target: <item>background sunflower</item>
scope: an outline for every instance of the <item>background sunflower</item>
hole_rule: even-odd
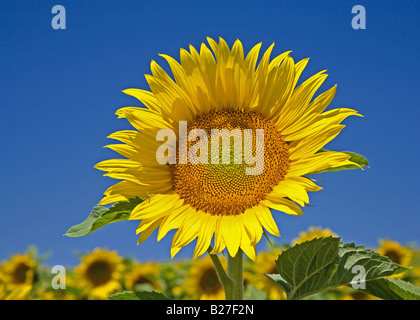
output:
[[[205,256],[205,257],[198,259],[192,261],[186,278],[183,287],[190,299],[209,300],[225,300],[225,293],[219,279],[213,264],[209,256]],[[221,259],[222,266],[226,267],[226,259]]]
[[[81,257],[81,262],[75,269],[75,279],[87,298],[102,299],[107,299],[110,294],[121,290],[122,286],[120,280],[121,274],[124,269],[124,266],[121,258],[116,251],[111,251],[104,249],[97,248]]]
[[[16,289],[25,285],[31,287],[35,277],[36,273],[36,262],[30,254],[26,253],[27,254],[15,254],[7,261],[2,265],[3,275],[4,281],[10,290]]]

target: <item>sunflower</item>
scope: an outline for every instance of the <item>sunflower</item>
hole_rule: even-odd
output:
[[[125,284],[126,288],[132,291],[137,291],[138,287],[147,287],[147,289],[151,289],[161,291],[161,286],[158,280],[159,276],[160,266],[161,265],[150,262],[144,263],[140,263],[134,262],[132,268],[132,269],[125,274]]]
[[[268,299],[273,300],[285,300],[287,297],[285,292],[280,288],[273,283],[265,274],[278,274],[278,271],[276,267],[275,261],[278,257],[280,253],[280,248],[271,252],[264,252],[258,255],[257,259],[255,261],[255,272],[254,276],[251,281],[252,285],[261,290],[267,294]]]
[[[15,254],[3,265],[4,279],[7,289],[13,290],[23,286],[32,286],[36,272],[36,261],[27,253],[25,254]]]
[[[73,293],[68,290],[64,289],[49,289],[47,290],[39,288],[36,288],[34,294],[36,298],[33,300],[77,300],[77,296]]]
[[[280,234],[270,209],[293,215],[302,215],[301,207],[309,203],[308,191],[322,190],[307,175],[342,165],[355,165],[346,153],[320,150],[330,141],[335,138],[344,127],[340,122],[349,116],[359,114],[353,109],[341,108],[323,112],[335,96],[336,85],[314,99],[314,94],[328,76],[323,70],[296,86],[308,58],[295,63],[288,51],[269,61],[274,44],[266,50],[257,66],[261,43],[254,46],[245,57],[242,44],[238,39],[230,49],[221,37],[218,43],[208,37],[211,50],[203,43],[199,52],[190,44],[189,51],[181,49],[179,62],[167,55],[161,55],[168,62],[173,78],[154,61],[150,62],[152,75],[145,76],[151,90],[129,89],[122,91],[140,100],[145,107],[123,107],[116,112],[119,118],[126,118],[135,129],[115,132],[108,137],[123,142],[106,146],[126,158],[101,161],[94,167],[105,172],[105,176],[122,180],[106,190],[100,204],[104,205],[136,197],[147,198],[131,212],[129,220],[141,220],[137,230],[140,244],[158,228],[158,242],[171,230],[177,229],[170,248],[172,257],[183,247],[197,239],[193,258],[199,257],[208,249],[214,234],[214,247],[211,254],[217,254],[226,248],[233,258],[240,248],[254,261],[256,253],[255,248],[265,230],[276,236]]]
[[[0,300],[3,300],[6,296],[6,288],[5,283],[1,281],[1,273],[0,275]]]
[[[361,290],[355,290],[347,286],[341,286],[336,289],[336,290],[340,292],[340,296],[339,299],[342,300],[377,300],[377,297],[376,297]]]
[[[396,241],[390,240],[380,240],[380,246],[377,250],[378,253],[389,258],[393,262],[404,267],[409,267],[412,259],[412,253],[410,249],[403,246]],[[405,276],[404,272],[390,277],[397,278],[401,278]]]
[[[75,279],[79,282],[79,286],[84,289],[84,293],[88,298],[99,299],[106,299],[109,295],[118,290],[121,290],[122,287],[119,281],[124,267],[121,257],[114,251],[110,251],[103,249],[96,248],[91,252],[86,255],[81,257],[81,262],[75,269]]]
[[[187,277],[184,284],[184,287],[187,292],[188,296],[193,299],[208,300],[221,300],[225,299],[225,293],[223,288],[220,282],[212,261],[208,255],[203,258],[194,260],[191,265],[188,271]],[[225,259],[220,259],[222,265],[226,266],[226,262]]]
[[[414,265],[412,271],[413,276],[412,283],[418,286],[420,286],[420,265]]]
[[[4,300],[26,300],[30,299],[31,292],[32,288],[32,285],[30,284],[23,284],[16,287],[14,287],[14,289],[8,292],[6,296],[5,295]]]
[[[305,231],[300,232],[298,237],[292,240],[292,244],[296,244],[312,240],[316,238],[329,237],[329,236],[338,237],[338,235],[333,232],[328,228],[316,227],[311,226]]]

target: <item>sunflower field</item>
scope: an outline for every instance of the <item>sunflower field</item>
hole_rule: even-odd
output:
[[[118,299],[119,295],[130,292],[148,292],[160,295],[166,299],[187,300],[225,300],[225,294],[209,254],[193,260],[189,259],[166,261],[139,261],[134,258],[121,256],[115,251],[104,248],[96,248],[90,252],[80,253],[78,266],[65,266],[65,273],[58,279],[52,267],[44,263],[49,254],[39,254],[35,247],[31,247],[24,253],[16,253],[0,264],[0,300],[95,300]],[[310,242],[317,239],[327,239],[338,236],[328,228],[310,227],[290,243],[284,244],[271,244],[267,250],[260,252],[255,261],[244,259],[244,300],[287,300],[287,294],[267,276],[277,274],[276,260],[292,246]],[[414,288],[420,284],[420,249],[415,245],[404,245],[388,239],[378,240],[378,246],[372,250],[399,265],[407,268],[404,272],[391,276],[390,279],[397,279]],[[306,296],[304,299],[325,300],[375,300],[380,298],[347,285],[341,285]],[[224,255],[219,255],[221,264],[226,267],[227,262]]]

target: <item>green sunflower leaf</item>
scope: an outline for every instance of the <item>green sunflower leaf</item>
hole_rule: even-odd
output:
[[[362,246],[357,246],[353,243],[343,244],[339,238],[327,237],[329,238],[317,238],[294,246],[282,252],[276,261],[276,265],[279,275],[267,275],[275,284],[279,286],[287,293],[288,299],[300,299],[324,290],[346,285],[380,297],[396,298],[397,296],[403,299],[415,294],[416,291],[386,277],[406,271],[406,268],[394,263],[390,259]]]
[[[174,299],[170,298],[159,292],[153,291],[142,291],[136,292],[128,291],[124,291],[112,295],[107,298],[110,300],[172,300]]]
[[[345,165],[326,169],[311,173],[313,174],[325,172],[329,172],[345,170],[350,169],[357,169],[361,167],[370,167],[368,160],[363,156],[359,154],[349,151],[343,151],[341,152],[349,155],[351,155],[350,156],[349,160],[353,162],[358,164],[360,166],[354,165]],[[322,149],[317,152],[325,152],[330,151],[325,149]]]
[[[400,279],[390,278],[382,278],[374,281],[368,282],[366,286],[366,292],[373,295],[385,300],[420,300],[420,288],[416,286],[411,283]]]
[[[137,197],[126,201],[122,201],[115,204],[112,207],[108,208],[104,206],[95,206],[90,214],[85,221],[70,228],[64,235],[70,237],[79,237],[87,235],[100,228],[108,224],[116,222],[121,221],[127,220],[131,212],[137,205],[143,201],[143,199]]]

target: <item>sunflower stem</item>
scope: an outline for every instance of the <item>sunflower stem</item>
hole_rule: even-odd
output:
[[[235,257],[231,257],[228,253],[228,276],[231,281],[231,285],[230,289],[226,293],[226,298],[229,300],[243,300],[243,293],[244,289],[243,282],[243,252],[240,247]]]
[[[222,265],[217,255],[211,254],[211,252],[213,249],[210,245],[208,249],[209,250],[207,250],[211,259],[213,263],[220,282],[225,292],[226,297],[230,296],[231,294],[231,290],[233,283],[232,279],[229,278]]]

